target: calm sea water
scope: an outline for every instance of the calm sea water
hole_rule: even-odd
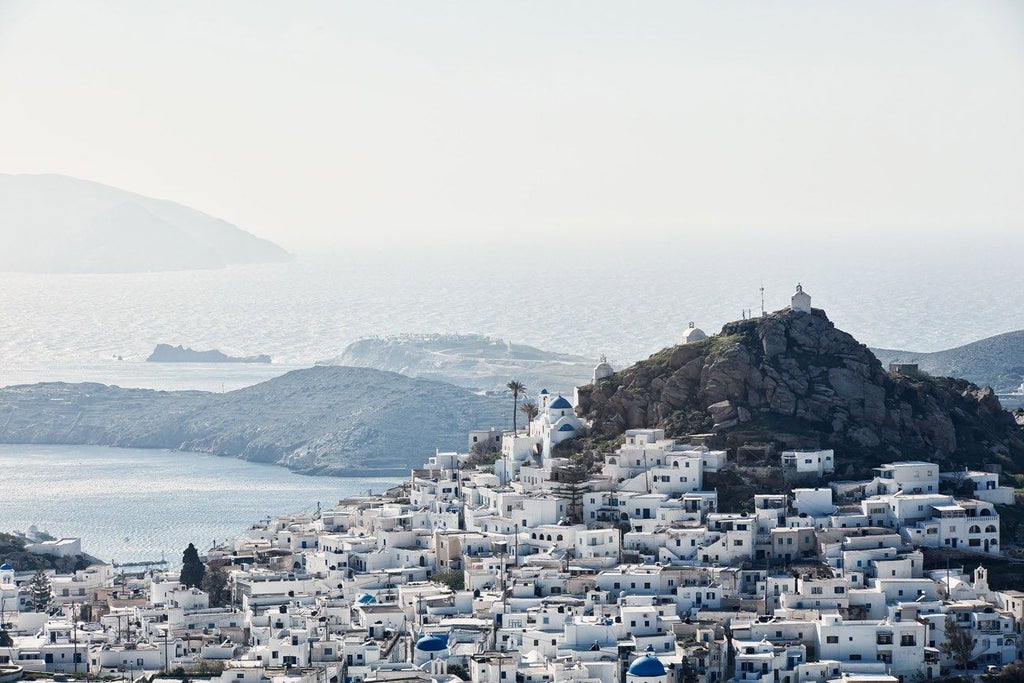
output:
[[[207,455],[165,451],[78,446],[26,446],[0,445],[0,469],[3,473],[0,530],[26,530],[31,524],[56,536],[81,537],[84,551],[101,559],[119,562],[166,559],[177,563],[185,546],[192,541],[200,549],[209,548],[213,542],[241,535],[249,525],[269,516],[315,510],[318,503],[326,507],[348,496],[384,490],[398,480],[302,476],[278,467]]]
[[[859,250],[818,239],[813,246],[779,244],[768,234],[762,243],[690,248],[643,244],[615,248],[565,243],[556,236],[524,236],[503,247],[465,252],[354,252],[285,264],[249,266],[210,271],[108,275],[47,275],[0,273],[0,385],[56,379],[92,380],[160,388],[231,388],[339,354],[347,343],[364,336],[412,332],[476,332],[556,351],[608,357],[617,364],[631,362],[676,342],[690,320],[710,334],[748,309],[759,311],[762,284],[768,311],[785,307],[798,281],[838,326],[869,345],[923,351],[944,349],[1024,326],[1024,310],[1018,299],[1024,280],[1017,250],[991,245],[944,247],[937,239],[917,245],[863,245]],[[141,362],[161,342],[247,355],[266,352],[274,357],[274,366],[156,367]]]

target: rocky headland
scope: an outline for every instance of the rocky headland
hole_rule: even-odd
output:
[[[212,363],[263,363],[268,364],[273,361],[269,355],[263,354],[248,356],[230,356],[216,349],[201,351],[186,348],[181,345],[176,346],[160,343],[146,359],[147,362],[189,362]]]
[[[129,389],[92,383],[46,383],[0,388],[0,443],[81,444],[194,451],[281,465],[300,472],[355,476],[408,474],[408,467],[417,466],[436,449],[465,450],[468,430],[484,426],[502,426],[512,407],[509,400],[484,396],[451,385],[369,369],[341,367],[318,367],[293,371],[263,383],[226,393]]]
[[[769,443],[781,448],[835,448],[841,474],[852,474],[885,461],[919,458],[950,466],[1001,464],[1007,473],[1024,473],[1024,433],[1011,414],[1003,409],[993,390],[961,379],[888,373],[867,347],[833,325],[822,310],[815,309],[810,313],[788,310],[725,325],[719,335],[694,343],[667,348],[595,384],[580,388],[579,414],[593,421],[593,440],[614,439],[626,429],[657,426],[676,436],[708,432],[710,445],[735,448],[750,443]]]

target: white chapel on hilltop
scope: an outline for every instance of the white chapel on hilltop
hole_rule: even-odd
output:
[[[701,329],[696,327],[694,322],[690,321],[687,328],[682,336],[681,343],[686,344],[692,343],[706,339],[707,335]]]
[[[807,293],[803,291],[802,285],[798,283],[796,287],[796,292],[791,298],[791,310],[808,313],[811,313],[811,297]]]

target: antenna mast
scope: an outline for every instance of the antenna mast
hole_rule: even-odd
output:
[[[765,317],[766,313],[765,309],[764,296],[764,292],[765,290],[762,282],[760,287],[761,303],[761,317]]]

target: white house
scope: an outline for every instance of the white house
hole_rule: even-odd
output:
[[[909,494],[918,494],[937,493],[939,489],[939,477],[938,466],[933,463],[918,461],[902,461],[883,465],[874,469],[875,477],[865,490],[868,495],[878,495],[893,494],[899,491]]]
[[[835,462],[833,449],[826,450],[797,450],[783,451],[781,455],[782,466],[799,474],[814,475],[820,477],[834,472]]]

